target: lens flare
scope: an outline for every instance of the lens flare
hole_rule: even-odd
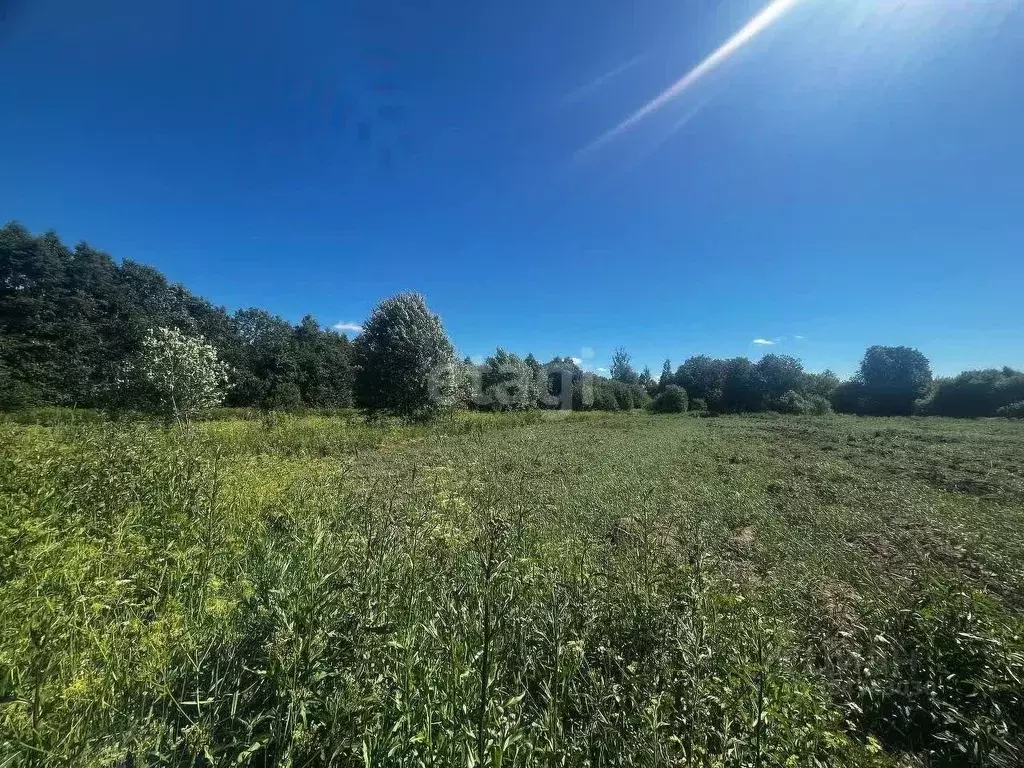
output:
[[[774,0],[720,47],[672,85],[623,121],[577,153],[577,157],[584,155],[605,144],[624,132],[674,99],[723,62],[803,0]]]

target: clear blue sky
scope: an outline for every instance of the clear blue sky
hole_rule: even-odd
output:
[[[1016,0],[804,0],[680,94],[597,146],[585,149],[703,61],[765,6],[750,0],[520,0],[363,0],[356,2],[0,0],[0,216],[153,265],[219,305],[265,307],[294,321],[309,311],[325,324],[362,321],[378,300],[403,289],[424,292],[462,354],[483,355],[499,344],[517,352],[582,356],[596,369],[619,344],[656,372],[667,355],[677,364],[691,354],[760,356],[766,350],[798,355],[808,367],[850,373],[870,343],[910,344],[923,350],[939,373],[1024,361],[1024,13]]]

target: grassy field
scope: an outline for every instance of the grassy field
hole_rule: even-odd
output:
[[[1024,765],[1024,425],[1007,421],[833,417],[692,417],[551,412],[511,416],[467,414],[435,426],[366,425],[353,416],[208,421],[183,430],[75,421],[61,425],[0,424],[0,766],[727,766]]]

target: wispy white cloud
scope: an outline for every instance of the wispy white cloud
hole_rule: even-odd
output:
[[[758,345],[774,345],[776,342],[772,340],[761,338],[755,338],[752,343]]]
[[[630,116],[577,153],[578,158],[609,142],[680,95],[708,73],[714,69],[798,4],[802,0],[773,0],[741,29],[715,51],[673,84]]]
[[[599,367],[595,370],[600,373],[607,373],[608,369],[604,367]]]
[[[583,362],[582,358],[576,357],[570,357],[570,359],[574,364],[578,366],[582,366]]]
[[[795,335],[792,337],[796,340],[803,340],[806,338],[802,335]]]
[[[595,91],[606,83],[630,69],[642,60],[646,54],[638,54],[629,60],[600,75],[588,83],[575,89],[563,97],[563,102],[568,103],[579,101]]]
[[[357,334],[362,332],[362,326],[356,323],[348,322],[338,322],[333,327],[333,329],[341,333],[349,332]]]

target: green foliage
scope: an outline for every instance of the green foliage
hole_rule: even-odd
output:
[[[928,392],[932,382],[932,375],[929,362],[920,351],[907,347],[872,346],[867,350],[861,364],[857,379],[863,386],[863,394],[867,398],[868,412],[878,415],[905,415],[913,412],[914,403]]]
[[[867,392],[863,382],[852,380],[838,385],[833,391],[830,401],[835,412],[861,415],[870,413],[871,407]]]
[[[776,397],[770,398],[767,403],[769,410],[785,414],[804,415],[823,415],[833,412],[830,402],[821,396],[812,394],[804,394],[791,390]]]
[[[670,359],[666,359],[663,364],[662,370],[658,382],[658,386],[659,390],[665,390],[663,389],[673,382],[673,373]]]
[[[916,404],[914,411],[922,415],[938,415],[960,417],[981,417],[997,415],[999,409],[1024,399],[1024,374],[1009,368],[967,371],[955,377],[938,380],[930,394]]]
[[[543,367],[543,374],[546,380],[546,393],[542,393],[540,405],[545,408],[558,408],[568,410],[584,410],[595,407],[594,394],[591,377],[587,377],[573,359],[556,356]]]
[[[861,670],[855,695],[857,720],[891,749],[924,754],[932,766],[988,765],[1007,766],[1023,764],[1024,747],[1019,738],[1024,731],[1024,647],[1020,634],[1024,626],[1010,627],[1004,625],[991,600],[980,594],[952,590],[946,585],[934,585],[918,592],[910,605],[885,618],[881,628],[865,634],[863,647],[851,662]]]
[[[233,349],[234,359],[228,357],[237,371],[231,405],[240,406],[247,405],[265,410],[298,408],[301,404],[301,391],[299,385],[300,370],[294,343],[292,326],[283,319],[257,307],[237,311],[232,319],[237,341]],[[307,331],[302,331],[302,335],[308,338]]]
[[[136,359],[149,328],[175,328],[190,336],[203,336],[232,368],[234,386],[230,394],[229,404],[240,407],[343,407],[351,404],[352,381],[349,343],[343,336],[321,329],[308,316],[298,328],[262,310],[242,310],[233,317],[178,285],[170,285],[157,270],[128,260],[120,263],[82,243],[70,250],[52,232],[35,238],[16,223],[0,228],[0,409],[40,406],[109,406],[115,378],[125,363]]]
[[[371,410],[389,413],[408,419],[428,418],[454,406],[457,401],[456,361],[453,349],[439,318],[429,311],[421,294],[404,293],[383,301],[375,308],[354,346],[358,368],[356,383],[359,404]]]
[[[8,412],[0,412],[0,420],[6,423],[28,425],[45,426],[49,427],[88,423],[101,423],[108,420],[107,414],[101,411],[92,409],[72,408],[49,406],[22,408]]]
[[[1024,419],[1024,400],[998,408],[995,415],[1013,419]]]
[[[613,380],[629,385],[637,383],[639,378],[631,364],[631,357],[624,348],[620,347],[615,350],[612,358],[610,368],[610,375]]]
[[[653,397],[657,390],[657,384],[654,380],[649,368],[645,367],[638,378],[638,382],[644,389],[647,394]]]
[[[673,383],[685,389],[691,398],[698,398],[707,403],[709,410],[719,411],[723,406],[723,396],[725,384],[726,370],[725,361],[716,360],[704,355],[687,359],[676,371]]]
[[[807,382],[807,377],[799,360],[790,356],[771,354],[766,354],[756,365],[756,372],[762,396],[767,400],[777,399],[789,392],[797,392],[804,389]]]
[[[539,364],[534,357],[531,365],[517,355],[498,347],[494,355],[487,358],[481,371],[482,407],[491,410],[508,410],[515,411],[528,410],[537,407],[540,394],[540,388],[543,376],[539,375]]]
[[[720,411],[727,413],[745,413],[761,411],[764,406],[764,398],[758,367],[746,358],[739,357],[724,361],[722,365],[723,377],[723,386],[720,401]]]
[[[295,329],[293,334],[300,402],[308,407],[320,409],[348,408],[353,405],[352,391],[354,378],[351,343],[345,335],[322,329],[312,315],[307,315]]]
[[[166,280],[156,269],[128,260],[119,263],[84,244],[68,249],[53,232],[35,236],[15,223],[0,228],[0,409],[111,406],[112,385],[124,364],[137,358],[149,328],[175,328],[190,336],[203,336],[232,368],[228,406],[297,412],[307,408],[330,410],[355,406],[356,345],[307,316],[296,326],[260,308],[243,309],[232,315]],[[1024,374],[1010,369],[966,372],[933,385],[929,363],[919,351],[903,347],[870,347],[854,380],[841,384],[832,371],[809,375],[795,358],[770,353],[755,364],[746,358],[719,360],[704,355],[688,358],[674,373],[667,359],[656,384],[648,368],[638,375],[625,348],[614,350],[609,383],[585,374],[566,358],[542,366],[534,355],[504,359],[501,372],[490,365],[485,385],[471,366],[456,366],[451,345],[424,306],[419,320],[409,319],[424,330],[425,350],[414,351],[419,336],[393,342],[398,367],[385,374],[379,355],[374,373],[360,375],[359,403],[374,410],[419,418],[455,405],[495,409],[555,408],[629,410],[647,407],[651,398],[672,383],[685,389],[693,400],[704,400],[710,413],[824,412],[823,398],[838,411],[857,414],[987,416],[1024,399]],[[112,403],[124,410],[140,410],[145,393],[120,390],[129,402]],[[427,375],[419,364],[436,356],[435,371]],[[362,343],[364,357],[375,343]],[[498,396],[486,395],[488,385]]]
[[[594,393],[593,410],[626,411],[645,408],[649,406],[651,399],[646,389],[639,381],[635,381],[631,384],[618,380],[590,375],[589,379]]]
[[[826,370],[820,373],[814,373],[806,374],[803,387],[807,394],[814,395],[824,399],[830,401],[834,392],[841,382],[838,376],[832,370]]]
[[[682,413],[687,411],[688,407],[688,397],[685,389],[673,384],[669,384],[655,397],[651,405],[651,410],[657,413]]]
[[[199,413],[219,405],[223,400],[229,373],[228,367],[220,360],[216,349],[201,336],[189,336],[173,328],[150,329],[142,340],[140,352],[137,359],[123,368],[118,385],[127,388],[133,403],[160,415],[169,423],[174,420],[189,421]]]

